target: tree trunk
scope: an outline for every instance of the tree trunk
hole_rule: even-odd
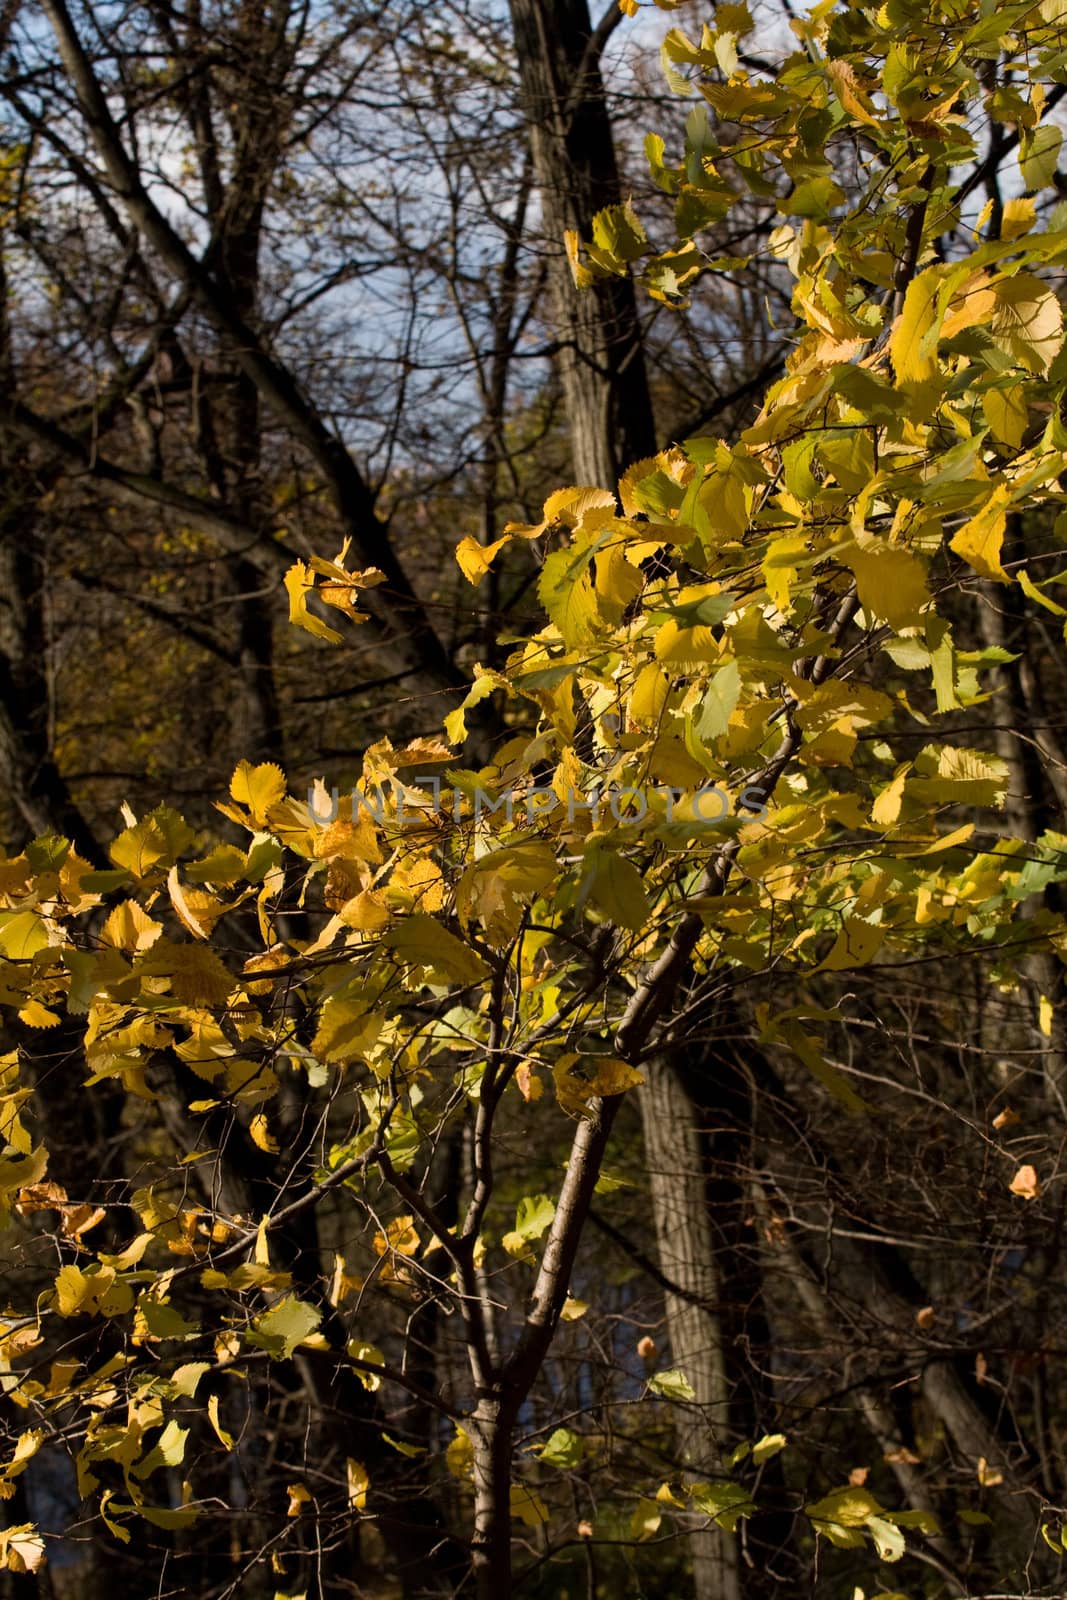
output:
[[[656,435],[634,287],[629,276],[600,281],[582,292],[576,287],[562,242],[569,229],[587,238],[596,212],[623,198],[598,57],[611,23],[593,33],[586,0],[510,0],[524,106],[547,246],[559,369],[577,481],[613,487],[627,466],[656,452]],[[699,1478],[722,1468],[714,1433],[727,1427],[729,1389],[718,1313],[718,1269],[698,1116],[689,1093],[669,1062],[653,1060],[640,1094],[661,1269],[684,1293],[666,1295],[666,1313],[672,1358],[693,1384],[700,1409],[679,1413],[677,1443],[690,1475]],[[712,1526],[693,1529],[691,1545],[696,1600],[740,1600],[737,1538]]]
[[[1003,809],[1006,826],[1013,836],[1034,842],[1046,828],[1059,829],[1067,796],[1067,767],[1046,706],[1043,687],[1026,644],[1029,622],[1014,588],[978,603],[979,630],[986,645],[1016,653],[1018,659],[996,667],[992,678],[997,690],[991,735],[995,751],[1008,766],[1009,780]],[[1061,1115],[1067,1115],[1067,991],[1061,962],[1046,948],[1026,957],[1020,965],[1031,991],[1033,1044],[1042,1054],[1048,1099]],[[1045,902],[1053,912],[1061,910],[1059,886],[1051,885],[1041,895],[1032,897],[1035,909]],[[1054,1003],[1049,1036],[1043,1034],[1039,1020],[1039,1005],[1042,995]],[[1004,556],[1024,547],[1017,516],[1008,523],[1010,544]]]
[[[587,0],[510,0],[524,111],[541,200],[544,234],[548,253],[559,371],[570,430],[574,470],[579,483],[613,488],[625,467],[656,452],[653,417],[634,288],[629,275],[602,280],[583,292],[577,289],[564,249],[564,234],[570,229],[587,238],[596,212],[622,199],[611,127]]]
[[[676,1440],[689,1479],[699,1479],[722,1472],[722,1445],[728,1424],[729,1392],[718,1309],[719,1283],[715,1246],[707,1204],[703,1152],[693,1103],[670,1061],[658,1055],[646,1064],[646,1082],[639,1091],[646,1153],[661,1272],[686,1293],[665,1293],[665,1308],[672,1363],[683,1372],[697,1395],[694,1408],[676,1408]],[[736,1536],[713,1527],[695,1529],[690,1536],[695,1600],[741,1600]]]
[[[504,1412],[503,1402],[496,1396],[481,1400],[472,1419],[471,1436],[473,1448],[474,1508],[474,1531],[471,1547],[473,1573],[477,1600],[501,1600],[512,1593],[510,1502],[511,1480],[512,1424]]]

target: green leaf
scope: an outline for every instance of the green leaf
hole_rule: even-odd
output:
[[[561,1428],[554,1431],[538,1454],[542,1463],[564,1470],[570,1470],[580,1465],[585,1453],[585,1442],[582,1437],[565,1428]]]
[[[723,737],[728,731],[730,718],[738,703],[741,689],[740,671],[736,660],[732,660],[716,672],[710,682],[697,714],[693,730],[704,743]]]
[[[906,1542],[903,1535],[894,1524],[881,1517],[872,1516],[867,1519],[867,1527],[873,1539],[880,1558],[888,1562],[896,1562],[905,1554]]]
[[[645,926],[650,916],[650,908],[641,875],[635,865],[619,852],[604,847],[592,853],[592,872],[589,881],[589,893],[594,902],[615,925],[637,932]]]
[[[662,1521],[662,1504],[646,1496],[639,1500],[631,1515],[629,1525],[629,1535],[631,1539],[642,1541],[653,1537],[660,1528]]]
[[[668,1400],[681,1401],[691,1401],[696,1398],[694,1389],[685,1374],[680,1369],[672,1369],[656,1375],[649,1380],[648,1390]]]
[[[144,1293],[138,1298],[137,1305],[138,1312],[143,1321],[148,1334],[153,1339],[186,1339],[196,1336],[200,1330],[198,1324],[188,1322],[177,1309]]]
[[[559,631],[567,648],[575,649],[592,639],[599,616],[594,587],[589,570],[594,550],[591,543],[552,552],[545,560],[538,584],[538,595],[546,612]]]
[[[850,1486],[839,1489],[805,1507],[806,1514],[815,1522],[829,1521],[845,1527],[863,1527],[871,1517],[879,1515],[883,1509],[872,1493],[861,1486]]]
[[[38,837],[25,847],[25,854],[33,871],[38,874],[59,870],[70,853],[71,847],[70,841],[64,837],[53,834],[46,834]]]
[[[445,986],[478,982],[488,975],[489,968],[481,957],[430,915],[419,913],[390,928],[381,936],[380,943],[383,948],[392,950],[400,961],[413,968],[430,983]]]
[[[515,1230],[523,1239],[536,1240],[541,1238],[554,1219],[556,1208],[555,1202],[546,1195],[541,1194],[534,1196],[525,1196],[519,1201],[516,1211]]]
[[[757,1509],[748,1491],[740,1485],[730,1482],[695,1483],[688,1490],[693,1503],[728,1533],[734,1532],[740,1519],[754,1515]]]
[[[292,1296],[285,1296],[254,1320],[252,1330],[247,1336],[251,1342],[280,1359],[290,1359],[296,1348],[316,1331],[322,1320],[320,1312],[315,1307]]]
[[[765,1435],[752,1446],[751,1458],[754,1463],[758,1464],[773,1457],[782,1451],[788,1443],[786,1435],[779,1433],[771,1435]]]
[[[595,249],[590,251],[591,257],[602,265],[618,271],[627,264],[639,258],[647,247],[647,236],[631,204],[628,200],[625,204],[606,207],[593,217],[592,232]]]
[[[1022,130],[1020,142],[1020,168],[1026,190],[1037,191],[1050,185],[1056,172],[1062,140],[1062,130],[1053,124],[1046,122],[1031,130]]]
[[[840,186],[829,176],[820,176],[797,183],[789,196],[779,201],[778,209],[781,214],[814,219],[824,219],[832,209],[845,203],[846,197]]]

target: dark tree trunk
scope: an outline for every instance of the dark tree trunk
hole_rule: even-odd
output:
[[[564,249],[564,233],[570,229],[587,239],[595,213],[622,200],[612,132],[587,0],[510,0],[524,110],[542,207],[542,231],[549,257],[559,372],[569,424],[575,476],[580,483],[614,487],[624,468],[656,452],[652,409],[634,286],[629,276],[603,280],[583,292],[576,287]]]

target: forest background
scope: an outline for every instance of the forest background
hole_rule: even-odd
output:
[[[0,513],[1,1057],[4,1593],[295,1596],[983,1597],[1062,1594],[1067,1397],[1063,1374],[1064,805],[1061,287],[1067,251],[1057,112],[1067,81],[1060,0],[1002,7],[718,5],[588,11],[584,0],[470,4],[7,4],[0,10]],[[734,798],[723,818],[693,807],[713,784]]]

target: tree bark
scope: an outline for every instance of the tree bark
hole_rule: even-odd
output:
[[[596,212],[621,200],[621,187],[599,61],[601,39],[594,35],[586,0],[510,0],[523,106],[542,206],[543,230],[548,253],[559,372],[570,431],[574,470],[579,483],[614,487],[624,468],[656,452],[653,416],[634,286],[629,275],[602,280],[583,292],[576,287],[564,249],[564,234],[570,229],[587,238]]]
[[[683,1372],[696,1393],[695,1406],[676,1409],[677,1446],[690,1481],[722,1472],[722,1443],[728,1426],[730,1397],[718,1308],[720,1289],[715,1246],[707,1204],[703,1152],[692,1101],[669,1059],[657,1055],[646,1064],[646,1082],[639,1091],[647,1165],[661,1272],[686,1293],[665,1293],[665,1309],[672,1364]],[[741,1600],[737,1537],[713,1526],[694,1529],[690,1535],[695,1600]]]
[[[514,1418],[499,1397],[490,1397],[480,1402],[472,1420],[474,1503],[474,1532],[472,1542],[472,1563],[477,1600],[498,1600],[511,1592],[511,1459]]]

